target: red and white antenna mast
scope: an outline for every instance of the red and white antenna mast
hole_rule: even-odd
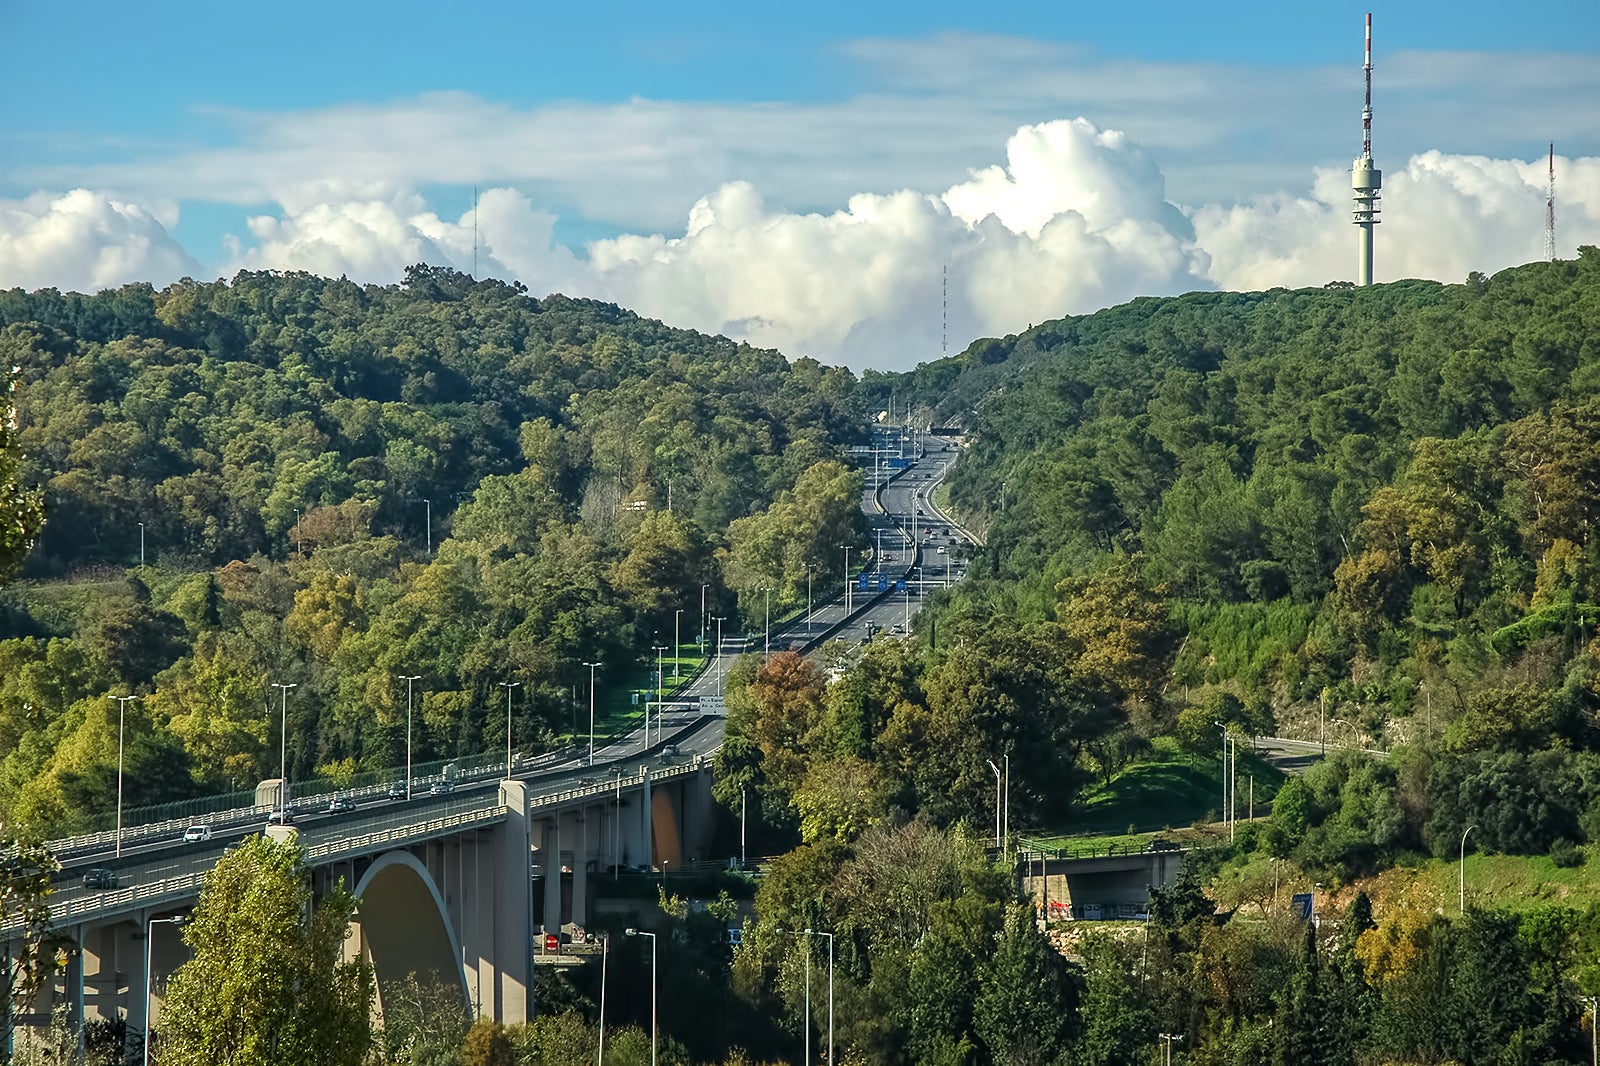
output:
[[[1547,261],[1555,262],[1556,256],[1555,225],[1555,181],[1553,147],[1552,142],[1549,151],[1549,180],[1546,210],[1546,230],[1545,234],[1546,254]]]

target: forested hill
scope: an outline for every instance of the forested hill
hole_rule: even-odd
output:
[[[1155,298],[989,342],[891,384],[931,409],[944,397],[969,399],[976,380],[991,390],[968,416],[971,446],[955,472],[950,496],[969,522],[989,529],[988,551],[947,610],[957,618],[1053,618],[1074,580],[1115,566],[1168,606],[1172,656],[1157,683],[1169,696],[1221,686],[1258,708],[1257,720],[1317,719],[1320,705],[1351,720],[1366,744],[1433,738],[1461,753],[1600,748],[1593,722],[1600,695],[1594,634],[1600,613],[1600,313],[1600,251],[1585,247],[1576,261],[1532,264],[1452,286],[1410,280],[1372,287]],[[1580,788],[1527,840],[1508,829],[1493,847],[1542,847],[1555,834],[1578,838],[1577,819],[1591,792]]]
[[[642,679],[641,655],[675,626],[691,645],[702,615],[745,611],[771,586],[774,611],[804,602],[807,568],[838,570],[839,544],[865,548],[858,475],[840,450],[865,434],[850,373],[645,320],[612,305],[555,296],[536,301],[516,286],[415,266],[401,286],[376,287],[300,274],[242,273],[230,282],[133,285],[95,295],[0,292],[0,367],[18,367],[11,453],[19,484],[41,488],[46,519],[18,583],[0,590],[0,820],[50,834],[103,821],[118,735],[106,693],[142,694],[130,710],[129,805],[252,783],[277,768],[277,716],[264,713],[272,682],[291,683],[289,756],[294,777],[391,766],[404,759],[405,675],[418,675],[418,759],[449,757],[504,743],[504,682],[515,681],[518,746],[536,747],[567,727],[585,661],[604,660],[611,692]]]
[[[585,489],[663,504],[670,490],[705,529],[716,529],[760,506],[803,465],[862,432],[850,403],[853,377],[806,360],[790,366],[780,354],[661,325],[608,304],[555,296],[535,301],[518,286],[470,279],[447,269],[414,266],[402,286],[364,286],[302,274],[242,273],[231,282],[133,285],[95,295],[0,292],[0,362],[23,368],[17,396],[25,479],[47,487],[51,516],[32,568],[137,560],[137,522],[144,521],[147,549],[220,562],[257,552],[282,557],[296,512],[357,497],[374,505],[372,530],[423,543],[426,498],[442,524],[484,476],[509,474],[534,462],[565,504],[581,505]]]

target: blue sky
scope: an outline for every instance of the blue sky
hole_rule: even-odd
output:
[[[966,333],[995,332],[1151,291],[1304,283],[1345,276],[1347,208],[1336,177],[1359,148],[1361,29],[1367,4],[980,4],[501,5],[474,9],[419,3],[65,4],[15,0],[0,7],[8,51],[8,105],[0,116],[0,285],[78,287],[225,275],[241,267],[303,268],[387,282],[410,256],[471,265],[470,190],[480,188],[479,271],[616,300],[672,321],[858,364],[904,365],[926,355],[927,259],[958,263],[955,321]],[[1599,224],[1600,3],[1571,0],[1515,10],[1491,3],[1410,3],[1375,9],[1376,157],[1386,171],[1400,257],[1379,255],[1394,275],[1455,276],[1522,261],[1543,239],[1521,216],[1538,191],[1531,164],[1551,139],[1562,157],[1562,215],[1575,244]],[[1423,254],[1426,235],[1478,211],[1490,234]],[[864,290],[830,300],[813,280],[825,271]],[[1019,283],[1006,270],[1073,274],[1056,284]],[[1461,198],[1453,213],[1428,207],[1442,195]]]

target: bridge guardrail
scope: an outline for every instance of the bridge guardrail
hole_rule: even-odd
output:
[[[359,856],[379,848],[417,842],[440,835],[503,820],[508,812],[498,793],[463,796],[422,812],[404,808],[380,813],[367,819],[355,834],[338,824],[308,830],[299,837],[313,866]],[[103,915],[187,900],[197,893],[205,876],[222,852],[215,850],[125,871],[142,879],[123,888],[95,890],[74,887],[59,893],[62,898],[51,903],[51,921],[58,926],[88,914]],[[618,787],[640,788],[645,775],[636,773],[594,780],[589,784],[529,794],[530,805],[536,807],[607,795]],[[718,747],[678,762],[649,768],[652,783],[701,772],[710,765]],[[0,926],[0,941],[21,931],[19,922]]]

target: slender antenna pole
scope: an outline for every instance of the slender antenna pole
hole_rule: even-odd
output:
[[[1556,256],[1555,227],[1555,181],[1553,147],[1553,141],[1549,148],[1549,179],[1546,218],[1546,255],[1547,261],[1555,262]]]

